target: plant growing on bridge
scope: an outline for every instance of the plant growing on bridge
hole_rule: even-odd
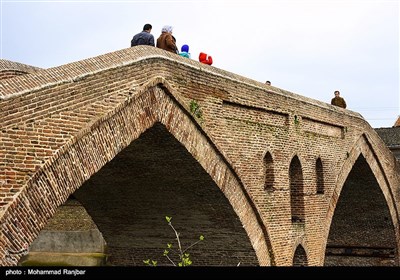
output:
[[[186,251],[198,243],[204,240],[204,236],[200,234],[199,240],[195,242],[189,246],[185,249],[183,249],[181,244],[180,237],[180,233],[176,231],[176,230],[172,224],[171,219],[172,221],[172,217],[165,216],[167,222],[170,227],[171,227],[175,234],[176,238],[177,246],[177,250],[174,249],[172,243],[167,243],[167,246],[165,250],[164,248],[163,256],[166,257],[173,266],[177,266],[181,267],[185,266],[189,266],[192,264],[192,260],[190,258],[190,254]],[[157,261],[148,259],[143,261],[146,265],[151,266],[157,266]],[[170,253],[174,253],[178,255],[178,261],[176,262],[171,258]]]
[[[299,123],[299,119],[297,115],[294,116],[294,121],[295,125],[298,125]]]
[[[190,105],[190,111],[196,118],[200,119],[201,123],[203,121],[202,116],[202,111],[199,105],[196,100],[191,100]]]

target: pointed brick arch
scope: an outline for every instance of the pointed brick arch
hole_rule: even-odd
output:
[[[273,190],[275,178],[274,177],[274,167],[273,160],[272,156],[270,152],[267,152],[265,155],[263,160],[265,173],[265,177],[264,190],[267,191],[271,191]]]
[[[299,244],[296,249],[293,256],[293,266],[308,266],[308,263],[307,254],[305,250],[301,244]]]
[[[318,157],[318,158],[316,161],[316,167],[315,165],[316,171],[316,178],[317,194],[322,194],[325,192],[324,187],[324,173],[322,161],[320,157]]]
[[[305,218],[304,195],[304,188],[303,175],[302,166],[299,159],[297,155],[292,158],[289,169],[290,193],[291,218],[292,222],[304,222]]]
[[[336,186],[331,197],[327,212],[325,234],[325,238],[323,245],[326,249],[327,240],[335,210],[340,197],[341,192],[346,181],[355,164],[359,157],[363,157],[371,169],[377,181],[386,201],[394,227],[397,245],[395,256],[396,264],[399,265],[399,250],[400,246],[399,242],[399,223],[398,216],[399,218],[398,208],[396,205],[396,200],[393,193],[394,187],[390,185],[384,169],[374,150],[377,147],[373,145],[371,140],[366,134],[362,134],[351,150],[347,155],[347,159],[342,166],[341,170],[338,173],[339,175],[336,182]],[[324,256],[321,256],[322,263],[323,265]],[[325,249],[321,251],[325,253]]]
[[[10,252],[18,251],[36,238],[39,232],[62,203],[91,176],[156,122],[162,123],[167,129],[188,151],[201,165],[228,199],[243,224],[258,258],[260,265],[270,265],[274,263],[272,250],[266,228],[254,205],[239,179],[226,160],[196,122],[184,108],[182,101],[175,100],[167,84],[162,79],[154,81],[138,91],[136,95],[122,104],[114,110],[80,132],[68,143],[32,177],[23,190],[14,197],[13,203],[2,216],[2,238],[0,238],[0,255],[1,265],[15,265],[22,255],[10,255]]]

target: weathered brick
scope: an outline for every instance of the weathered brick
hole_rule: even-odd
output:
[[[2,186],[0,199],[2,228],[10,231],[0,242],[0,265],[13,265],[17,264],[5,258],[6,251],[18,244],[31,243],[57,208],[86,181],[148,130],[157,124],[165,127],[164,134],[171,134],[198,163],[228,202],[239,219],[260,265],[324,265],[326,245],[343,245],[343,240],[359,247],[358,241],[340,233],[341,224],[353,221],[360,215],[369,225],[350,228],[357,234],[365,233],[369,245],[377,246],[383,242],[396,248],[396,264],[398,264],[399,232],[399,167],[392,154],[369,124],[357,113],[314,100],[210,66],[147,46],[138,46],[50,69],[35,69],[14,77],[0,79],[0,179],[8,185]],[[385,225],[385,238],[379,239],[367,233]],[[6,226],[14,219],[27,226],[23,232],[17,233],[18,229]],[[371,196],[361,199],[362,184],[367,185]],[[373,197],[379,202],[373,209],[359,206],[371,203]],[[342,194],[347,204],[361,207],[355,208],[341,206]],[[115,246],[115,252],[129,250]],[[383,224],[377,213],[387,218]],[[218,255],[225,256],[226,252],[218,250]],[[35,160],[27,160],[33,152]],[[353,185],[356,192],[348,192]],[[173,168],[186,168],[178,164]],[[241,255],[240,250],[232,254]],[[11,189],[20,191],[14,194]]]

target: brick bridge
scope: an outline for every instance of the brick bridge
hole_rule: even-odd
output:
[[[399,265],[400,234],[399,229],[399,167],[392,154],[369,124],[357,113],[314,100],[152,47],[139,46],[48,69],[41,69],[3,60],[0,64],[0,141],[0,265],[17,265],[21,255],[10,256],[11,252],[20,252],[32,243],[60,207],[70,199],[77,199],[85,208],[103,235],[116,264],[136,265],[148,255],[163,250],[164,241],[172,236],[163,217],[170,214],[182,233],[182,239],[192,242],[202,233],[206,240],[192,248],[194,263],[209,265],[259,265],[263,266],[328,265],[327,259],[345,258],[347,253],[365,249],[376,252],[388,249],[389,265]],[[129,251],[138,256],[137,262],[129,263]],[[118,262],[117,256],[126,260]]]

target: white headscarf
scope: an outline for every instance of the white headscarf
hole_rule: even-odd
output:
[[[173,27],[168,25],[166,25],[162,28],[162,32],[166,32],[171,33],[173,29]]]

